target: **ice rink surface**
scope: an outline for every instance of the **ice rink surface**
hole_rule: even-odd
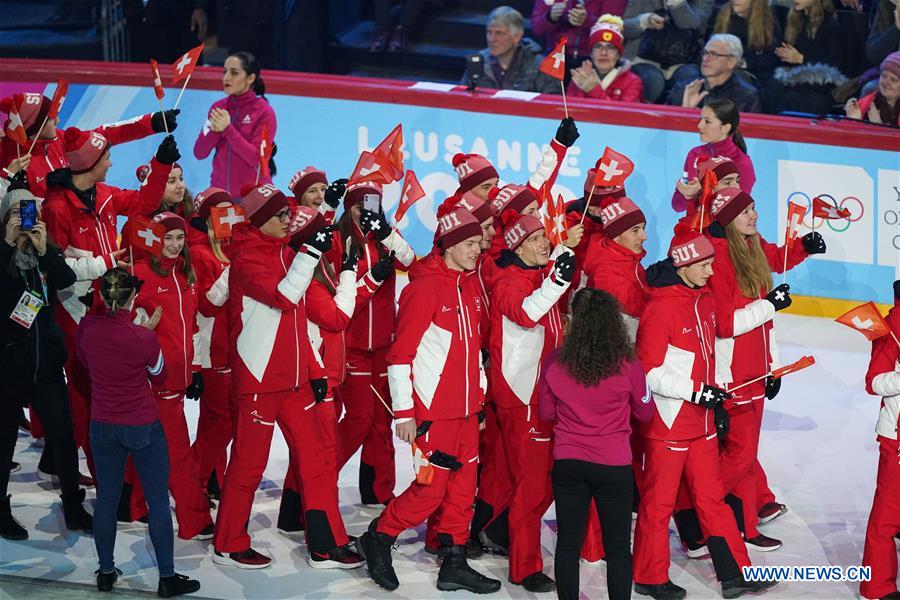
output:
[[[760,530],[785,542],[782,549],[766,554],[750,551],[755,565],[859,565],[873,492],[878,455],[874,431],[880,399],[866,395],[863,384],[871,347],[863,336],[828,319],[777,315],[776,332],[783,364],[811,353],[818,364],[786,378],[778,398],[766,402],[760,458],[778,499],[789,506],[789,513]],[[202,581],[199,596],[221,598],[460,598],[467,594],[436,591],[437,562],[423,547],[424,526],[400,536],[394,562],[401,585],[393,594],[380,589],[368,579],[364,568],[353,571],[317,571],[306,565],[306,547],[279,534],[275,527],[282,483],[287,466],[287,451],[282,437],[276,433],[265,477],[257,494],[249,529],[256,549],[269,553],[275,561],[267,570],[247,571],[214,565],[208,557],[209,542],[175,540],[176,570]],[[22,463],[22,470],[11,476],[10,489],[14,516],[29,530],[30,539],[23,542],[0,541],[0,574],[90,584],[98,562],[91,537],[59,533],[64,527],[57,492],[34,475],[41,448],[22,435],[14,459]],[[121,590],[155,590],[157,578],[151,544],[143,526],[119,527],[116,550],[117,566],[125,572],[116,587]],[[688,590],[688,598],[721,598],[709,560],[688,560],[673,532],[671,579]],[[356,483],[358,458],[352,459],[340,476],[342,511],[349,534],[360,535],[378,510],[360,505]],[[773,599],[857,598],[858,584],[846,582],[825,583],[781,583],[764,596]],[[506,560],[487,556],[471,563],[478,569],[502,580],[503,588],[492,597],[537,597],[507,582]],[[605,567],[581,565],[582,598],[606,598]],[[542,540],[546,572],[552,576],[555,518],[553,507],[544,517]],[[398,492],[403,490],[412,477],[411,457],[407,445],[397,441]],[[196,423],[197,403],[187,401],[188,422]],[[93,491],[88,492],[88,509],[92,511]]]

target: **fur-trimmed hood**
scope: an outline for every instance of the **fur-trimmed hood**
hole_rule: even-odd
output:
[[[822,86],[833,87],[845,83],[848,79],[835,66],[820,63],[814,63],[788,67],[780,67],[775,70],[774,78],[787,87],[812,86]]]

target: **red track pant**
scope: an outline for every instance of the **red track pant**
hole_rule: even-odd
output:
[[[751,565],[745,546],[736,526],[732,512],[724,503],[719,469],[718,446],[716,438],[708,439],[702,437],[683,441],[667,441],[645,438],[644,480],[634,541],[634,582],[645,584],[660,584],[669,580],[670,553],[669,544],[669,525],[682,477],[693,499],[703,531],[707,533],[707,542],[718,579],[722,581],[741,575],[740,567]]]
[[[419,438],[420,448],[440,451],[456,457],[463,465],[459,470],[453,471],[434,465],[433,481],[428,485],[419,484],[414,480],[406,490],[390,502],[378,519],[377,531],[395,537],[405,530],[417,526],[427,519],[436,509],[441,508],[441,517],[435,527],[439,539],[445,538],[453,545],[465,545],[469,537],[469,528],[472,517],[477,476],[479,424],[475,416],[464,419],[433,421],[427,433]]]
[[[732,495],[736,504],[733,508],[741,523],[746,539],[757,537],[759,484],[761,468],[757,459],[764,404],[764,400],[755,400],[747,404],[735,405],[726,402],[726,407],[730,420],[730,429],[720,448],[720,469],[722,477],[722,487],[725,495]]]
[[[311,551],[323,553],[349,542],[338,506],[337,473],[332,453],[321,451],[329,442],[319,423],[311,388],[304,383],[299,390],[260,394],[241,394],[236,397],[235,428],[230,461],[227,467],[217,519],[214,546],[221,553],[242,551],[248,549],[251,541],[246,529],[254,498],[267,464],[275,423],[279,425],[290,451],[296,458],[307,521],[307,543]]]
[[[175,511],[178,524],[178,538],[190,539],[212,523],[208,502],[199,483],[196,466],[191,450],[188,429],[184,413],[184,392],[156,392],[156,397],[160,414],[160,419],[167,442],[170,467],[168,485],[175,502]],[[125,481],[132,486],[130,511],[132,518],[137,519],[146,515],[148,511],[139,477],[132,461],[128,460],[126,468]]]
[[[346,348],[347,371],[341,394],[344,404],[345,415],[338,425],[340,445],[338,467],[342,468],[362,445],[360,465],[359,484],[362,502],[368,504],[385,503],[392,498],[396,481],[393,444],[392,417],[389,411],[375,395],[370,386],[374,385],[387,405],[392,405],[387,378],[386,348],[369,352]]]
[[[233,425],[233,403],[231,391],[231,369],[211,369],[202,370],[204,385],[204,389],[201,397],[196,439],[192,447],[201,486],[205,490],[211,474],[215,471],[221,489],[227,458],[227,448],[232,439]]]
[[[895,439],[877,436],[880,447],[876,487],[872,508],[868,522],[862,561],[862,565],[871,567],[871,580],[860,584],[860,593],[863,597],[871,599],[881,598],[897,591],[898,555],[893,537],[900,532],[900,443]]]

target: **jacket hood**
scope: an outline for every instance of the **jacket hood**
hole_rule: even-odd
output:
[[[649,266],[646,270],[646,280],[648,285],[652,288],[651,293],[655,296],[661,295],[672,296],[696,296],[706,292],[706,287],[702,288],[693,288],[689,286],[677,275],[676,270],[670,258],[666,258]]]
[[[258,229],[251,225],[240,225],[233,230],[232,242],[227,247],[225,253],[231,261],[242,252],[255,249],[261,249],[265,252],[277,252],[288,243],[289,237],[277,238],[265,235]]]

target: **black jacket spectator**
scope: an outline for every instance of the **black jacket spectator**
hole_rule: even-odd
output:
[[[759,80],[765,80],[769,78],[780,63],[780,59],[775,54],[774,49],[781,45],[783,37],[780,24],[766,0],[758,0],[759,7],[754,6],[752,10],[764,10],[768,12],[768,18],[764,20],[769,22],[771,26],[771,42],[762,48],[755,48],[751,45],[749,37],[749,22],[753,20],[752,11],[749,19],[734,13],[731,9],[730,3],[723,5],[716,17],[713,29],[715,33],[729,33],[739,38],[744,48],[745,69]]]
[[[714,99],[727,99],[733,101],[740,112],[753,112],[758,113],[762,112],[758,90],[754,86],[746,82],[736,75],[732,75],[727,81],[720,85],[710,88],[704,83],[703,90],[710,92],[700,103],[701,108]],[[673,88],[668,97],[667,104],[677,106],[681,106],[686,84],[680,83]]]
[[[832,13],[825,18],[816,33],[815,37],[810,38],[806,28],[800,31],[793,45],[804,57],[804,64],[818,63],[831,65],[840,68],[843,58],[843,34],[837,19]]]
[[[900,50],[900,8],[890,0],[880,0],[876,8],[865,47],[866,58],[874,64],[879,65],[891,53]]]

